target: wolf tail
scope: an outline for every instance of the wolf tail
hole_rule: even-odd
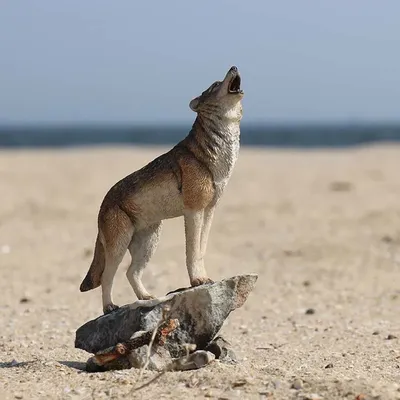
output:
[[[94,254],[92,263],[87,274],[82,282],[80,286],[80,291],[85,292],[91,290],[100,286],[101,284],[101,278],[105,268],[105,254],[103,245],[97,235],[95,246]]]

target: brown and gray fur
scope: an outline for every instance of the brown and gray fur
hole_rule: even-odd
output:
[[[127,271],[127,277],[137,297],[142,300],[154,298],[145,288],[141,280],[144,269],[156,249],[160,236],[162,220],[184,216],[186,247],[186,263],[191,285],[195,286],[210,282],[204,266],[204,258],[210,229],[215,208],[230,177],[238,155],[243,92],[240,88],[240,76],[236,67],[231,67],[222,82],[217,81],[199,96],[190,102],[190,108],[198,115],[188,136],[169,151],[155,159],[147,165],[116,183],[107,193],[101,205],[98,217],[98,231],[92,264],[80,287],[80,291],[87,291],[102,285],[103,312],[107,313],[118,307],[113,304],[111,291],[115,274],[127,250],[131,253],[131,264]]]

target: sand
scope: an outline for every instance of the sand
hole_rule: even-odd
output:
[[[296,151],[243,149],[233,176],[217,211],[211,233],[206,265],[211,277],[216,280],[242,273],[258,273],[259,279],[256,288],[242,308],[231,314],[222,332],[235,348],[240,361],[236,366],[215,362],[203,370],[166,374],[142,391],[132,392],[135,385],[149,381],[156,373],[146,372],[139,383],[137,370],[89,374],[81,370],[89,354],[74,348],[74,331],[86,321],[101,314],[100,290],[79,293],[79,285],[90,263],[95,236],[97,211],[105,192],[119,179],[158,155],[165,148],[104,148],[60,150],[0,151],[0,355],[0,399],[89,399],[94,398],[187,399],[208,398],[231,399],[354,399],[361,394],[382,399],[400,399],[400,147],[388,146],[332,151]],[[160,245],[145,273],[144,282],[152,293],[159,295],[189,284],[185,268],[182,218],[165,222]],[[133,302],[135,297],[124,274],[129,261],[128,255],[119,269],[114,288],[114,297],[117,304]]]

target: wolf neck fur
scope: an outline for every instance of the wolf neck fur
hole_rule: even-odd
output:
[[[197,136],[202,135],[204,139],[208,140],[215,145],[216,152],[223,151],[227,143],[238,140],[240,135],[240,121],[227,119],[216,116],[208,116],[199,114],[194,123],[192,129]]]
[[[206,161],[213,175],[215,184],[225,186],[231,174],[236,161],[238,157],[240,142],[240,118],[233,119],[211,115],[211,116],[199,114],[194,123],[191,131],[188,137],[192,137],[196,144],[198,151],[202,156],[203,161]]]

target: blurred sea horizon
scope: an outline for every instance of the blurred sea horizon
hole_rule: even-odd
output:
[[[173,145],[185,137],[191,129],[192,123],[128,124],[96,123],[74,124],[50,124],[0,125],[0,148],[52,148],[121,145]],[[400,122],[394,123],[289,123],[241,123],[241,145],[250,146],[307,148],[330,147],[344,147],[385,142],[400,142]]]

